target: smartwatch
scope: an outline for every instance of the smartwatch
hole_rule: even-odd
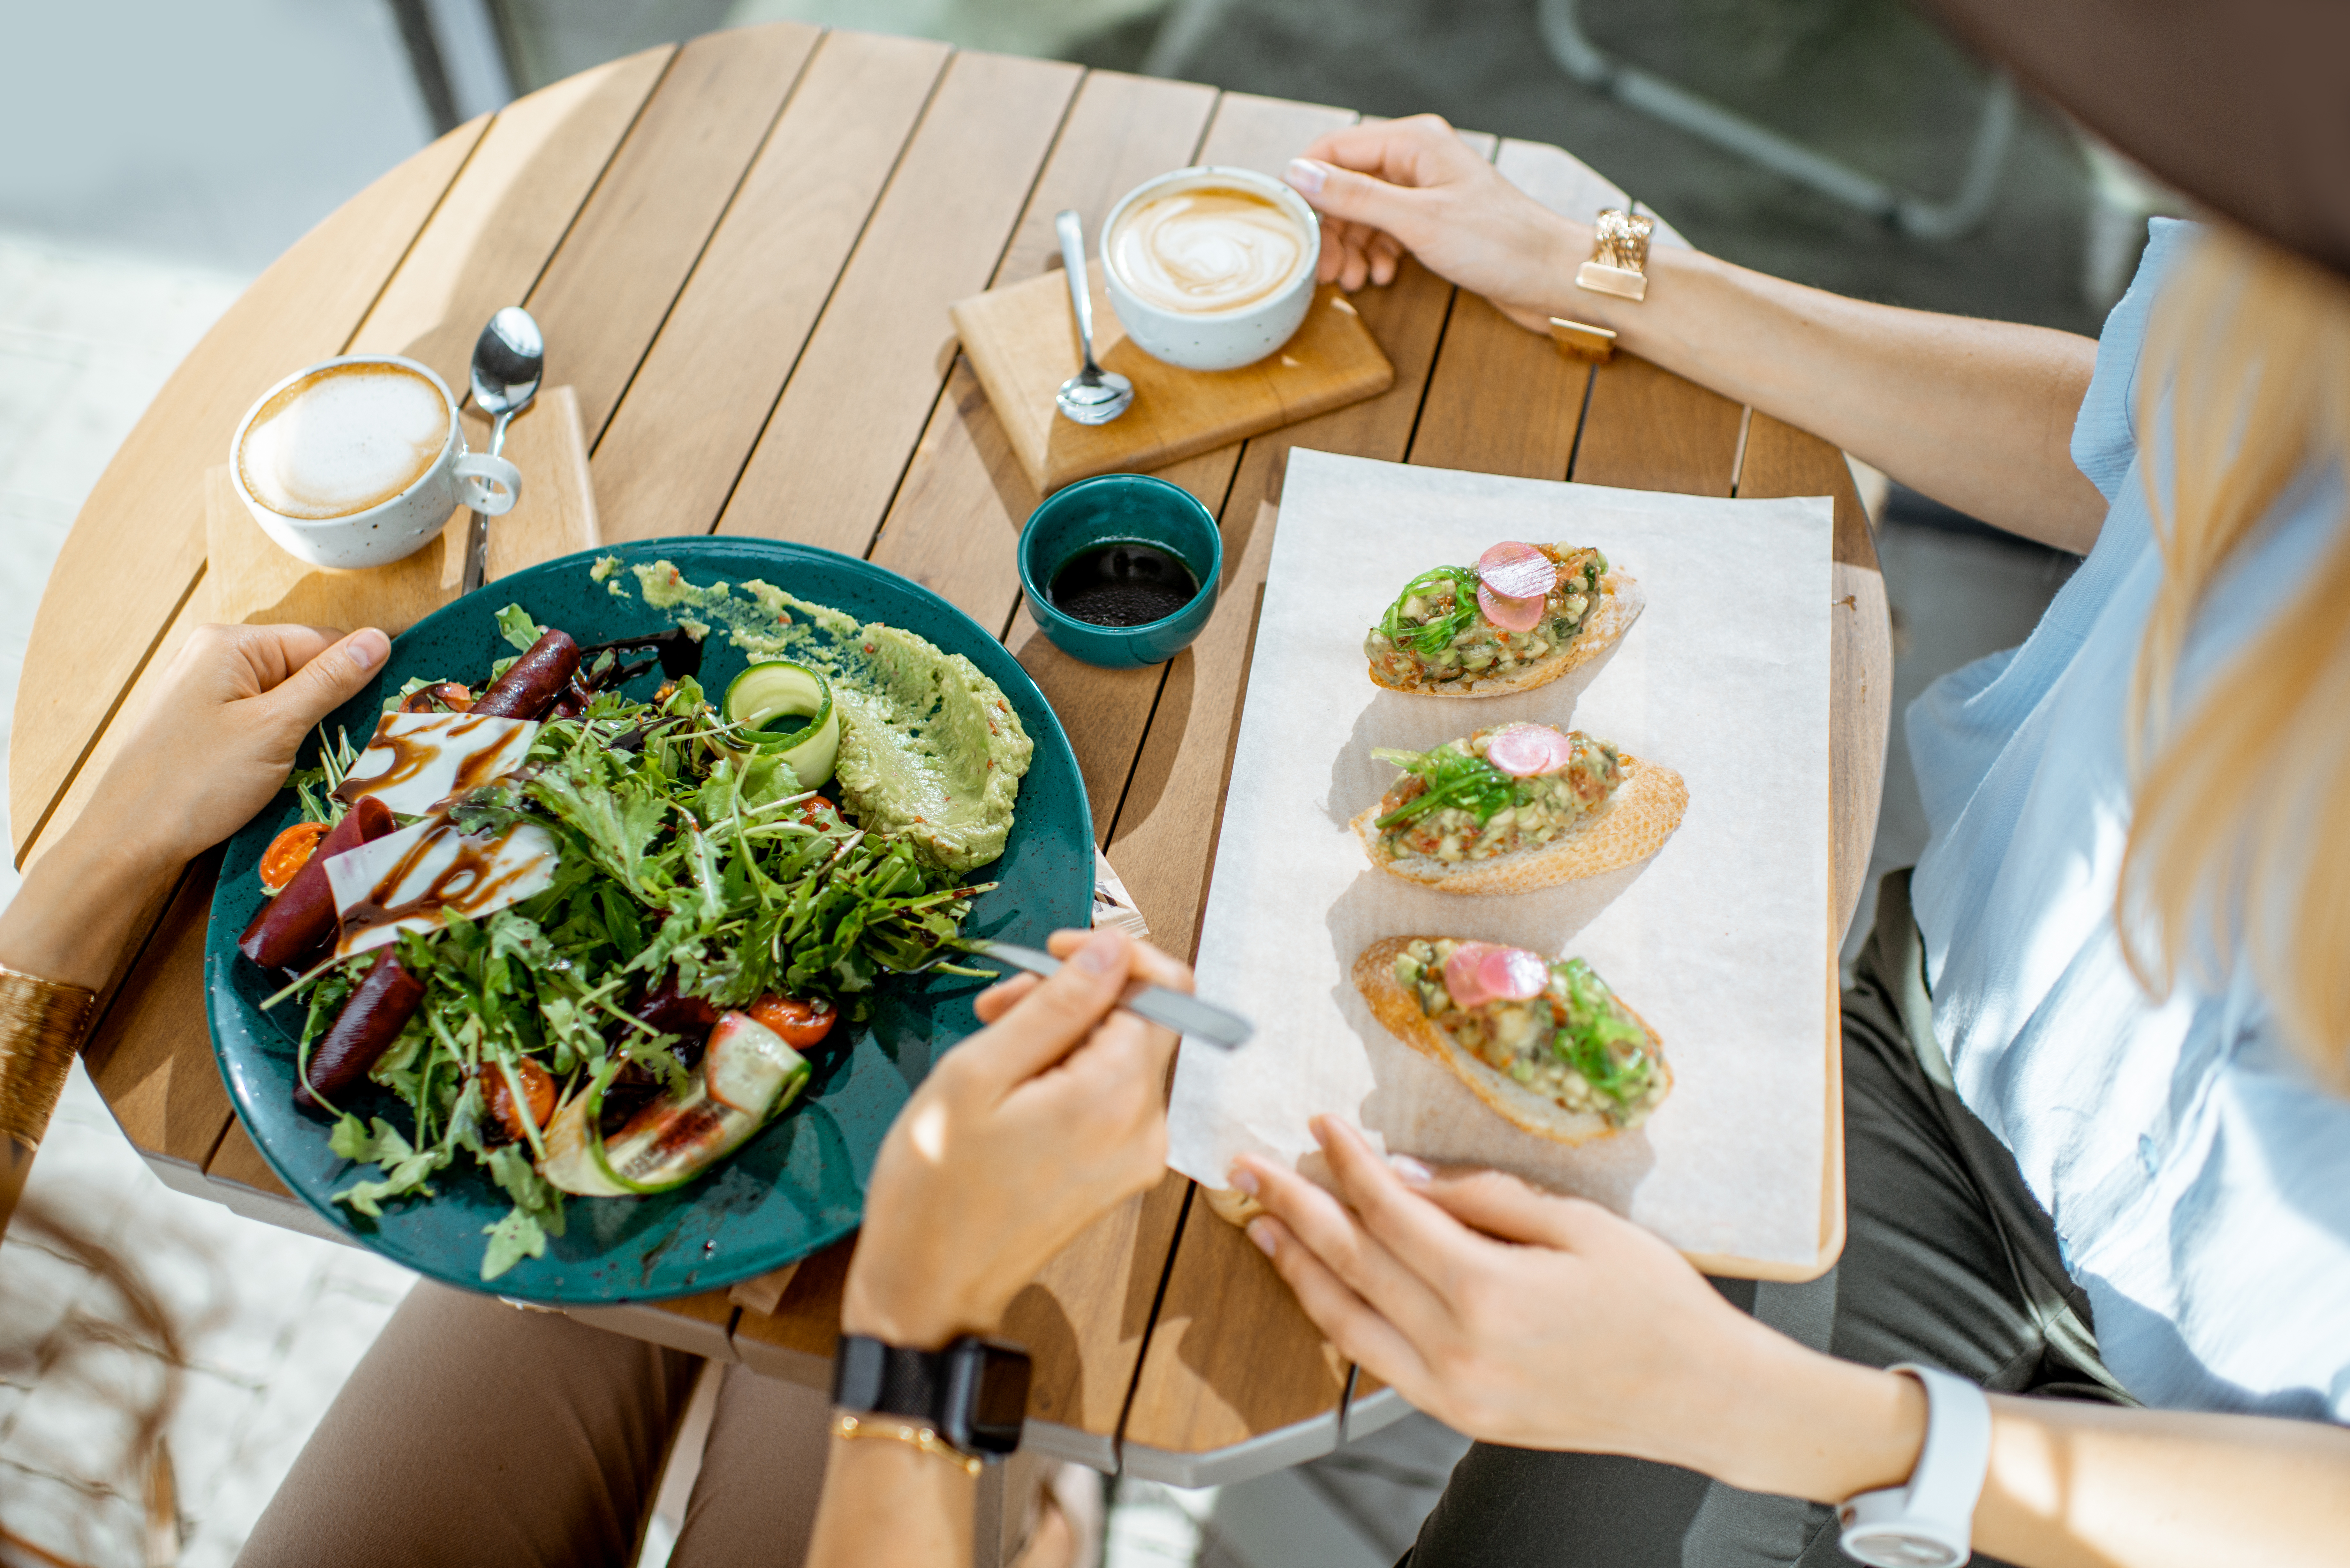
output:
[[[863,1335],[843,1334],[837,1353],[832,1393],[835,1406],[847,1412],[896,1416],[925,1425],[959,1452],[987,1460],[1000,1459],[1016,1450],[1023,1432],[1031,1374],[1030,1356],[1018,1346],[970,1335],[960,1337],[940,1351],[906,1350]]]
[[[1926,1441],[1906,1485],[1860,1493],[1840,1505],[1841,1546],[1847,1555],[1874,1568],[1954,1568],[1970,1559],[1971,1520],[1987,1472],[1991,1422],[1988,1399],[1981,1389],[1959,1376],[1906,1362],[1887,1369],[1918,1379],[1929,1403]]]

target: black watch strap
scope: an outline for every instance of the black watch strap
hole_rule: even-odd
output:
[[[960,1451],[993,1459],[1017,1449],[1024,1416],[1030,1366],[1026,1353],[1019,1347],[974,1336],[962,1336],[938,1352],[906,1349],[862,1335],[843,1334],[836,1357],[833,1394],[835,1406],[848,1412],[889,1415],[925,1424]]]

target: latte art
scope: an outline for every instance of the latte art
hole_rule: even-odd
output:
[[[1111,260],[1127,287],[1143,302],[1162,309],[1189,313],[1218,312],[1248,306],[1274,295],[1295,279],[1308,253],[1307,239],[1291,215],[1265,197],[1227,186],[1203,186],[1169,192],[1135,204],[1123,217],[1111,239]]]
[[[328,367],[303,378],[272,397],[253,417],[236,455],[240,475],[251,497],[283,516],[311,521],[347,516],[390,501],[423,477],[439,459],[449,438],[450,410],[442,391],[430,379],[398,365],[369,362]]]

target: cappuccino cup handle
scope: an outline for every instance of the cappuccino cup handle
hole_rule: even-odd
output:
[[[453,464],[462,504],[488,516],[503,515],[519,501],[523,483],[518,468],[502,457],[479,453],[462,454]]]

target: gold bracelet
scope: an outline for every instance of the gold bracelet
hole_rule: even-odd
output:
[[[95,1005],[95,993],[88,988],[43,979],[0,966],[0,1134],[36,1148],[66,1085],[73,1062]]]
[[[934,1428],[904,1423],[895,1423],[868,1426],[857,1416],[843,1412],[837,1415],[832,1428],[834,1437],[849,1440],[871,1438],[888,1438],[908,1444],[923,1453],[941,1458],[962,1469],[966,1475],[975,1478],[982,1472],[983,1462],[978,1457],[965,1454],[940,1438]]]
[[[1579,267],[1575,281],[1579,287],[1635,301],[1645,298],[1645,267],[1654,224],[1651,219],[1616,209],[1600,211],[1595,221],[1593,257]]]
[[[1603,363],[1612,358],[1617,335],[1613,330],[1552,316],[1548,321],[1550,335],[1561,350],[1571,358]]]

